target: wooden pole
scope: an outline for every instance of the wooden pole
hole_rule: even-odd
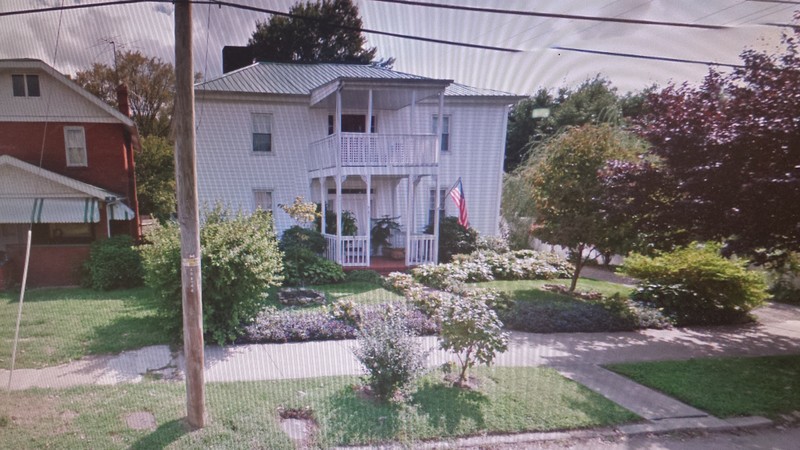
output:
[[[175,151],[178,217],[181,234],[181,263],[184,353],[186,364],[187,420],[190,427],[196,429],[205,427],[204,352],[202,310],[199,223],[199,215],[197,198],[193,86],[194,76],[192,46],[192,16],[190,0],[177,0],[175,4],[175,57],[176,92],[173,120],[175,128]]]

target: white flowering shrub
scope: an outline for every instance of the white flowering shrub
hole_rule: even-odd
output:
[[[401,318],[390,311],[383,319],[370,322],[358,332],[358,342],[353,351],[356,357],[367,372],[366,380],[376,398],[384,400],[391,400],[398,393],[405,393],[416,378],[423,372],[426,355]]]
[[[440,339],[440,347],[456,354],[461,368],[457,384],[466,386],[468,369],[478,364],[490,365],[498,354],[508,349],[508,334],[502,331],[502,324],[494,310],[483,302],[469,298],[453,295],[439,307],[439,321],[441,326]]]

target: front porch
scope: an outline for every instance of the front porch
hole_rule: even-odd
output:
[[[438,262],[438,229],[441,199],[436,195],[434,204],[428,205],[427,191],[439,192],[439,159],[443,129],[437,125],[432,129],[422,129],[417,110],[419,101],[425,100],[438,106],[436,117],[443,117],[444,91],[450,80],[393,79],[385,80],[340,78],[311,92],[311,107],[328,111],[328,136],[308,145],[309,182],[312,195],[321,205],[323,218],[335,211],[336,222],[327,225],[322,221],[322,233],[328,243],[325,257],[347,268],[370,268],[376,260],[384,267],[389,267],[387,253],[378,252],[388,247],[393,249],[394,267],[402,268]],[[392,222],[392,231],[387,240],[374,234],[376,225],[388,220]],[[345,219],[355,221],[356,231],[345,223]],[[418,211],[433,211],[426,217]]]

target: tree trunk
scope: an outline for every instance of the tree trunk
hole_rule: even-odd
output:
[[[582,254],[586,244],[579,244],[576,250],[575,264],[575,268],[569,290],[570,293],[575,291],[580,273],[585,262]]]

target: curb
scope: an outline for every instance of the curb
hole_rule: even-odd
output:
[[[478,436],[442,441],[412,442],[413,449],[441,449],[484,448],[495,445],[502,446],[514,446],[546,442],[572,440],[585,440],[597,438],[617,438],[625,436],[632,436],[696,431],[713,432],[722,432],[738,430],[750,430],[770,427],[774,425],[773,421],[759,416],[733,418],[724,420],[712,417],[665,419],[625,425],[614,428],[609,428],[556,432],[523,433],[506,435]],[[409,444],[390,443],[373,446],[343,447],[334,447],[339,450],[391,450],[409,448]]]

